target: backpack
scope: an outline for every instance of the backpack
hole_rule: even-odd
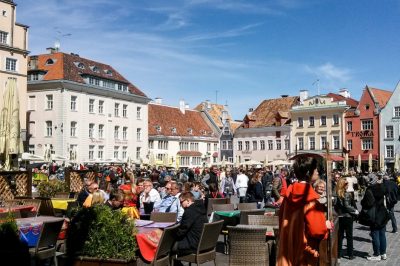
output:
[[[267,174],[264,176],[263,185],[264,189],[264,193],[266,196],[271,195],[272,190],[273,186],[273,175]]]
[[[233,192],[233,182],[232,178],[230,181],[228,178],[225,178],[224,188],[224,192],[228,194],[233,194],[234,190]]]

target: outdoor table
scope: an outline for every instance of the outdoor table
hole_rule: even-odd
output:
[[[20,240],[26,242],[30,248],[36,246],[37,241],[38,241],[41,230],[43,223],[43,222],[52,221],[57,221],[61,219],[64,220],[63,218],[48,216],[37,216],[39,217],[24,218],[16,219],[16,221],[18,228],[20,232]]]
[[[68,202],[75,202],[76,200],[77,199],[63,198],[53,198],[51,199],[54,210],[55,209],[63,210],[66,211],[68,206]]]
[[[0,212],[7,212],[9,211],[13,212],[18,211],[34,211],[35,206],[31,205],[18,205],[20,206],[8,207],[0,207]]]

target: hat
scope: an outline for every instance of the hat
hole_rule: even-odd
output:
[[[378,182],[378,178],[377,175],[373,174],[375,173],[370,173],[368,176],[368,183],[369,185],[373,185],[377,183]]]

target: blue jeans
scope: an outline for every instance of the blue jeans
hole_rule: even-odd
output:
[[[382,227],[384,228],[378,229],[371,229],[371,233],[370,234],[372,238],[373,252],[374,252],[373,255],[376,256],[386,254],[386,244],[387,246],[386,240],[386,236],[385,234],[386,230],[386,226]]]
[[[397,223],[394,213],[394,207],[390,208],[388,208],[390,218],[392,227],[392,230],[393,232],[397,232]]]

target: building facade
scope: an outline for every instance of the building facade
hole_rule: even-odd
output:
[[[363,171],[367,171],[369,167],[368,164],[370,153],[373,161],[373,170],[379,170],[379,163],[380,139],[379,130],[380,126],[379,121],[379,116],[381,111],[385,106],[391,96],[392,92],[366,86],[363,92],[358,105],[354,112],[349,112],[346,116],[346,129],[345,134],[346,148],[349,152],[350,165],[357,166],[358,157],[361,157]]]
[[[163,105],[161,101],[149,103],[149,119],[148,123],[149,137],[149,161],[151,165],[155,165],[173,167],[194,167],[209,166],[218,161],[219,147],[219,138],[205,120],[200,111],[189,109],[182,100],[179,107]]]
[[[148,114],[147,106],[150,100],[146,95],[123,77],[112,66],[83,58],[76,54],[68,54],[49,49],[50,53],[29,57],[28,84],[29,137],[29,152],[42,155],[46,146],[51,147],[51,153],[67,159],[75,150],[77,162],[92,162],[111,161],[122,162],[130,159],[138,163],[144,161],[148,152]]]
[[[10,79],[15,79],[19,97],[19,103],[20,109],[19,111],[21,136],[25,149],[27,144],[26,137],[27,125],[26,121],[27,82],[27,56],[29,52],[28,49],[28,26],[16,22],[16,3],[11,0],[0,0],[0,80],[0,94],[3,98],[5,90]],[[4,108],[2,99],[0,102],[0,109]]]
[[[245,117],[241,126],[235,131],[234,138],[235,156],[236,162],[241,163],[252,160],[261,162],[279,160],[287,160],[290,150],[290,116],[289,111],[293,106],[298,104],[299,97],[289,97],[285,95],[281,98],[265,100],[253,111],[251,108],[250,111]]]
[[[382,109],[379,116],[380,120],[379,135],[380,133],[380,149],[381,159],[383,155],[385,169],[393,170],[397,167],[397,171],[399,167],[398,164],[395,168],[395,159],[399,160],[400,150],[400,83],[398,83],[386,105]],[[396,162],[399,164],[399,161]]]

